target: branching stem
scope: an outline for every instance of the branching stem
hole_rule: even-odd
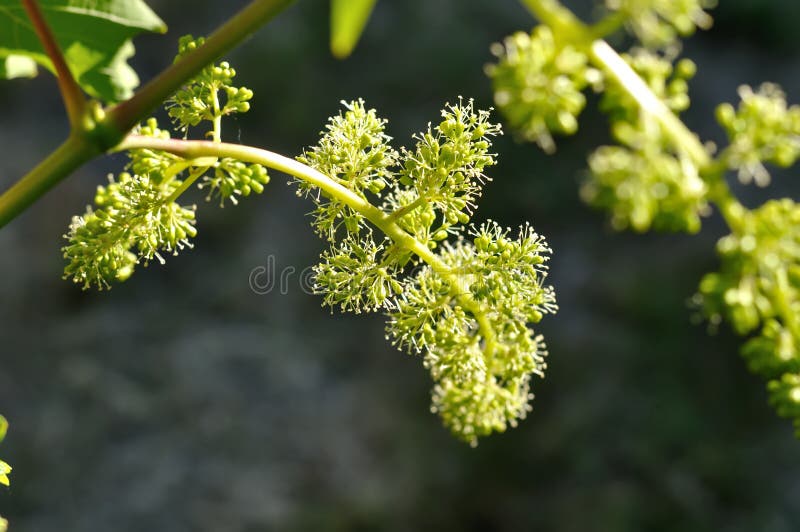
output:
[[[478,323],[484,342],[484,353],[488,360],[496,348],[496,335],[484,309],[463,287],[458,277],[459,273],[455,272],[425,245],[398,225],[397,219],[324,174],[293,159],[262,149],[243,145],[212,141],[165,139],[130,134],[114,151],[137,149],[161,150],[186,159],[193,159],[205,157],[230,158],[247,163],[256,164],[288,174],[320,189],[326,196],[341,202],[362,215],[399,246],[415,254],[441,276],[450,282],[452,295],[457,298],[459,304],[473,315]]]

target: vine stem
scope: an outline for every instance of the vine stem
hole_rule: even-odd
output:
[[[75,170],[96,156],[102,153],[97,147],[88,142],[86,138],[80,135],[71,134],[66,140],[30,172],[0,196],[0,228],[10,222],[28,206]]]
[[[166,139],[137,135],[130,135],[113,150],[116,151],[142,149],[161,150],[186,159],[196,159],[208,157],[231,158],[244,162],[261,165],[287,174],[319,188],[326,196],[341,202],[362,215],[398,245],[414,253],[442,277],[451,281],[452,290],[460,305],[472,313],[478,323],[484,342],[484,353],[488,361],[494,353],[497,343],[496,335],[485,311],[468,293],[463,291],[462,281],[454,271],[425,245],[399,226],[395,218],[324,174],[298,161],[267,150],[249,146],[214,141]]]
[[[86,99],[82,90],[76,81],[66,62],[59,46],[49,26],[37,1],[33,0],[22,0],[22,4],[45,51],[53,65],[61,94],[71,127],[75,129],[79,128],[86,108]]]

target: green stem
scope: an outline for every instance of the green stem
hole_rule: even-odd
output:
[[[201,166],[191,171],[187,177],[178,188],[177,187],[164,203],[167,204],[174,202],[195,183],[197,179],[203,175],[211,166]]]
[[[533,16],[546,25],[552,28],[554,34],[571,41],[580,41],[585,40],[589,37],[588,27],[567,8],[562,5],[558,0],[520,0]]]
[[[615,11],[597,22],[588,27],[588,29],[593,39],[602,39],[616,32],[623,27],[628,18],[627,13],[620,11]]]
[[[655,95],[646,83],[614,49],[603,40],[597,40],[592,43],[590,50],[590,57],[593,64],[603,70],[637,102],[642,110],[656,119],[675,147],[689,156],[699,169],[708,166],[712,163],[712,159],[698,138],[666,105],[659,97]]]
[[[134,135],[129,135],[114,151],[137,149],[161,150],[186,159],[194,159],[202,157],[232,158],[244,162],[261,165],[293,176],[320,189],[326,196],[341,202],[362,215],[398,245],[414,253],[441,276],[450,282],[452,293],[462,307],[472,313],[479,325],[484,342],[484,351],[487,359],[491,357],[496,347],[496,336],[485,310],[463,288],[457,272],[455,272],[425,245],[398,225],[392,216],[329,177],[314,169],[293,159],[263,149],[242,145],[210,141],[166,139]]]
[[[8,190],[0,196],[0,228],[7,224],[42,196],[47,191],[79,167],[101,153],[97,147],[87,142],[86,138],[80,135],[73,134],[44,160]]]
[[[66,62],[59,46],[36,0],[22,0],[22,4],[43,47],[53,65],[61,94],[71,127],[77,130],[81,125],[83,116],[86,106],[86,99],[83,92],[75,79]]]
[[[408,214],[414,210],[426,204],[427,203],[427,199],[421,196],[409,204],[398,208],[396,210],[389,214],[389,220],[396,221]]]
[[[216,142],[221,142],[221,123],[222,115],[220,112],[219,98],[218,93],[218,89],[214,88],[212,91],[212,106],[213,122],[212,139]]]
[[[675,150],[687,155],[698,169],[709,188],[708,198],[718,206],[721,214],[731,229],[735,230],[741,226],[745,209],[733,194],[724,178],[727,167],[723,156],[718,160],[713,159],[698,138],[662,100],[656,96],[645,82],[615,50],[603,40],[597,40],[592,43],[590,57],[593,64],[602,69],[639,104],[640,108],[655,119],[671,142]]]
[[[186,159],[193,159],[203,157],[231,158],[244,162],[257,164],[289,174],[318,188],[329,197],[341,202],[363,215],[372,223],[398,244],[415,253],[439,273],[448,274],[451,270],[430,249],[404,230],[383,211],[344,186],[318,171],[293,159],[262,149],[249,146],[220,142],[196,140],[164,139],[134,135],[130,135],[113,151],[121,151],[133,149],[149,149],[165,151]]]

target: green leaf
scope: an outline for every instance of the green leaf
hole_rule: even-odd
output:
[[[334,56],[341,59],[350,55],[355,47],[363,31],[377,0],[332,0],[331,7],[331,50]]]
[[[134,52],[130,39],[143,31],[166,32],[166,24],[141,0],[40,0],[39,4],[74,76],[83,89],[92,96],[108,101],[117,101],[129,97],[140,81],[126,61]],[[52,63],[45,53],[19,0],[0,0],[0,59],[5,58],[5,68],[0,67],[0,78],[18,77],[20,72],[18,59],[14,59],[17,69],[11,69],[8,65],[10,58],[28,58],[27,71],[31,75],[31,60],[52,71]]]
[[[6,434],[8,426],[8,423],[6,419],[1,415],[0,416],[0,442],[3,440]]]

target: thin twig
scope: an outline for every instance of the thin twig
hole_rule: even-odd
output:
[[[45,51],[53,64],[64,104],[72,129],[79,129],[86,105],[86,99],[83,92],[75,79],[66,62],[59,46],[36,0],[21,0],[24,8]]]

